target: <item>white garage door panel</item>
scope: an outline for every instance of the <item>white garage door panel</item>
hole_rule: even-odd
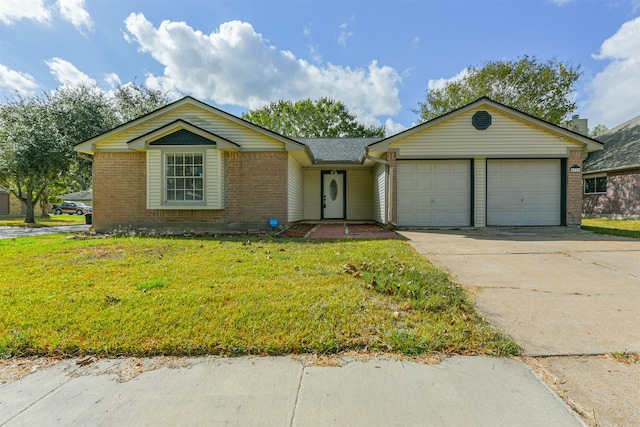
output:
[[[398,161],[398,224],[402,226],[467,226],[470,222],[470,162],[467,160],[439,161]]]
[[[561,166],[560,160],[489,160],[487,164],[487,225],[501,226],[546,225],[561,225],[561,219]]]

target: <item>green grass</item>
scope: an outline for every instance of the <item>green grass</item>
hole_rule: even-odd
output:
[[[46,227],[70,225],[86,224],[85,216],[61,214],[63,215],[55,215],[51,214],[49,219],[43,219],[38,215],[35,216],[36,224],[29,224],[25,223],[25,217],[23,216],[0,217],[0,226],[30,227]]]
[[[635,238],[640,238],[640,220],[618,220],[598,218],[586,218],[582,220],[582,229],[591,231],[600,234],[607,234]]]
[[[222,355],[316,353],[327,354],[352,350],[424,354],[428,353],[509,355],[518,353],[518,346],[507,337],[493,330],[475,311],[465,291],[451,283],[448,276],[414,251],[406,242],[395,240],[358,240],[318,241],[278,239],[254,239],[114,238],[77,240],[61,235],[0,240],[0,356],[23,355],[186,355],[217,354]]]

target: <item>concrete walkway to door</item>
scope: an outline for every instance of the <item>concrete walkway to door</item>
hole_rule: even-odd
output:
[[[528,356],[535,356],[580,400],[584,399],[584,408],[592,408],[599,425],[636,425],[640,420],[640,362],[633,358],[626,364],[615,360],[610,354],[622,355],[640,352],[640,240],[595,234],[575,228],[563,227],[529,227],[415,231],[399,232],[433,263],[450,272],[454,281],[472,289],[478,311],[497,328],[506,332],[520,344]],[[608,413],[610,424],[601,420]],[[625,413],[621,419],[614,418]]]

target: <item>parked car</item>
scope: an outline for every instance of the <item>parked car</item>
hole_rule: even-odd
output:
[[[84,215],[88,213],[92,213],[92,207],[85,204],[81,202],[70,202],[66,201],[59,205],[55,204],[51,206],[51,210],[55,215],[59,215],[63,213],[66,213],[70,215],[76,214],[79,215]]]

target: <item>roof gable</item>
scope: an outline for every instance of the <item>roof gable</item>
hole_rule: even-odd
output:
[[[190,97],[186,97],[177,101],[76,145],[74,150],[91,154],[96,151],[130,151],[131,147],[127,146],[127,143],[176,121],[182,120],[236,144],[240,149],[249,151],[270,149],[293,150],[304,150],[304,145],[293,140],[263,128]]]
[[[479,117],[483,120],[477,120],[474,113],[487,111],[494,114],[498,114],[502,117],[530,128],[535,128],[552,136],[559,141],[566,141],[578,146],[584,147],[585,151],[592,151],[599,150],[602,146],[600,142],[585,136],[537,118],[487,98],[483,97],[467,105],[429,121],[425,122],[371,145],[370,149],[380,149],[386,147],[392,148],[400,142],[416,139],[416,134],[432,134],[434,128],[459,120],[466,120],[465,127],[457,127],[458,131],[471,130],[477,135],[485,135],[496,131],[495,123],[489,118],[488,125],[486,116]],[[483,126],[478,127],[478,122],[482,122]],[[464,139],[464,131],[459,136]]]

